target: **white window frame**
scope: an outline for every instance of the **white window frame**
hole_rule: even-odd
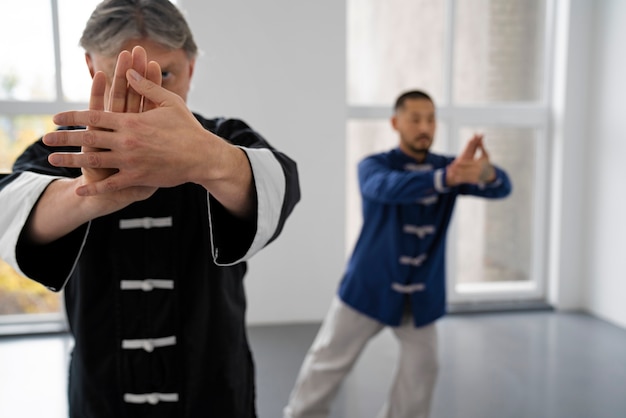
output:
[[[61,53],[58,6],[58,0],[50,0],[53,37],[55,81],[55,99],[48,101],[34,101],[0,100],[0,115],[11,117],[22,115],[52,115],[61,111],[87,108],[87,102],[71,102],[63,100],[63,86],[61,68]],[[13,335],[39,333],[62,332],[67,331],[67,322],[64,309],[62,307],[59,313],[40,313],[9,315],[0,315],[0,335]],[[62,292],[58,296],[63,299]]]

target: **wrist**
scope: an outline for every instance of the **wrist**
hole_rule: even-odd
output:
[[[487,162],[483,166],[481,172],[479,176],[479,183],[480,183],[484,184],[493,182],[496,178],[497,177],[495,169],[491,164]]]
[[[445,168],[445,186],[448,187],[453,187],[457,185],[458,183],[456,177],[456,170],[454,166],[454,162]]]

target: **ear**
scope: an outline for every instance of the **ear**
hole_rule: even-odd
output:
[[[194,72],[195,66],[196,61],[194,57],[193,59],[190,60],[189,67],[189,78],[191,81]]]
[[[85,53],[85,59],[92,79],[95,73],[92,57],[87,53]]]
[[[392,125],[393,129],[397,131],[398,129],[398,120],[396,115],[393,115],[390,119],[391,127]]]

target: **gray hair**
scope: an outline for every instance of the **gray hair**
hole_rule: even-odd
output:
[[[147,38],[168,48],[175,49],[183,49],[189,58],[193,59],[197,55],[198,49],[186,20],[177,7],[168,0],[103,0],[96,8],[89,19],[79,43],[87,53],[95,53],[113,57],[119,53],[124,43],[131,39]]]

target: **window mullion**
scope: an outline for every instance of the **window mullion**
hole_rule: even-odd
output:
[[[32,115],[54,114],[63,111],[87,108],[87,103],[83,102],[55,102],[49,101],[45,102],[25,101],[0,101],[0,114],[5,116]]]
[[[467,106],[460,107],[454,106],[444,107],[438,108],[438,115],[456,126],[471,125],[512,126],[545,127],[547,120],[546,116],[547,110],[545,106],[529,105],[507,105],[477,106],[473,107]]]
[[[444,56],[443,65],[444,69],[443,92],[443,96],[446,106],[452,106],[453,102],[454,54],[454,32],[456,16],[456,0],[446,0],[446,20],[444,26],[444,43],[443,50]]]
[[[56,103],[64,102],[62,79],[61,66],[60,27],[59,23],[58,0],[51,0],[51,7],[53,35],[54,54],[55,66],[56,99]]]
[[[544,60],[543,75],[543,90],[542,99],[545,104],[549,106],[552,100],[551,96],[553,89],[553,74],[555,50],[555,45],[557,22],[557,10],[556,0],[546,0],[546,9],[544,27],[546,28],[544,36],[543,55]]]

